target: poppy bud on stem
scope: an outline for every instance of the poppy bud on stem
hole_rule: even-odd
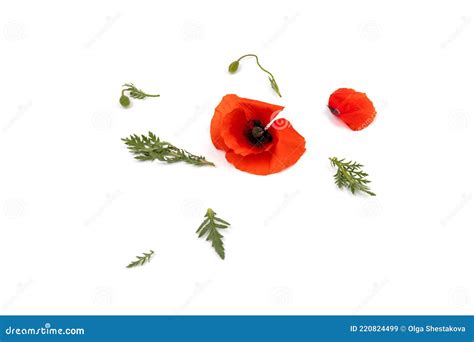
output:
[[[124,107],[126,108],[127,107],[130,105],[130,101],[129,97],[127,97],[124,93],[124,91],[122,91],[122,94],[119,100],[120,104]]]
[[[269,79],[271,86],[278,95],[280,97],[282,97],[278,86],[274,77],[272,73],[269,72],[269,71],[262,67],[260,63],[257,55],[253,54],[247,54],[242,56],[238,59],[230,64],[228,68],[229,73],[233,74],[234,73],[238,70],[240,60],[246,57],[255,57],[258,67],[267,74],[269,75]]]
[[[121,96],[119,100],[119,103],[125,108],[127,108],[130,104],[130,97],[142,100],[148,97],[160,97],[160,95],[158,94],[149,94],[144,92],[133,85],[133,83],[127,83],[123,85],[124,89],[122,89]],[[124,92],[128,92],[129,97],[124,94],[126,93]]]
[[[235,61],[231,63],[228,68],[229,73],[235,73],[238,69],[239,65],[239,61]]]

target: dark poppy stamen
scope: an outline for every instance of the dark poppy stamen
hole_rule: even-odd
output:
[[[265,134],[265,130],[262,127],[256,126],[252,128],[252,135],[255,139],[259,139]]]
[[[272,135],[265,128],[259,120],[252,120],[247,123],[247,126],[245,131],[245,135],[251,144],[258,147],[261,147],[268,143],[270,143],[273,139]]]

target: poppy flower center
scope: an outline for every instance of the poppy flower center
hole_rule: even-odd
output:
[[[249,142],[254,146],[261,147],[268,143],[272,142],[273,138],[271,134],[265,128],[259,120],[252,120],[248,122],[244,133]]]
[[[256,139],[260,139],[265,133],[264,129],[262,127],[256,126],[252,128],[252,136]]]

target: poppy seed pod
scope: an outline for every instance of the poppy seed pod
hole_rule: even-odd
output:
[[[239,66],[239,61],[235,61],[230,64],[228,69],[229,73],[234,73],[238,70]]]

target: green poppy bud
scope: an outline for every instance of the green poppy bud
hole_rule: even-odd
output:
[[[126,95],[122,95],[119,100],[120,104],[124,107],[128,107],[130,104],[130,100]]]
[[[235,73],[238,69],[239,65],[239,61],[235,61],[230,64],[228,69],[229,73]]]

